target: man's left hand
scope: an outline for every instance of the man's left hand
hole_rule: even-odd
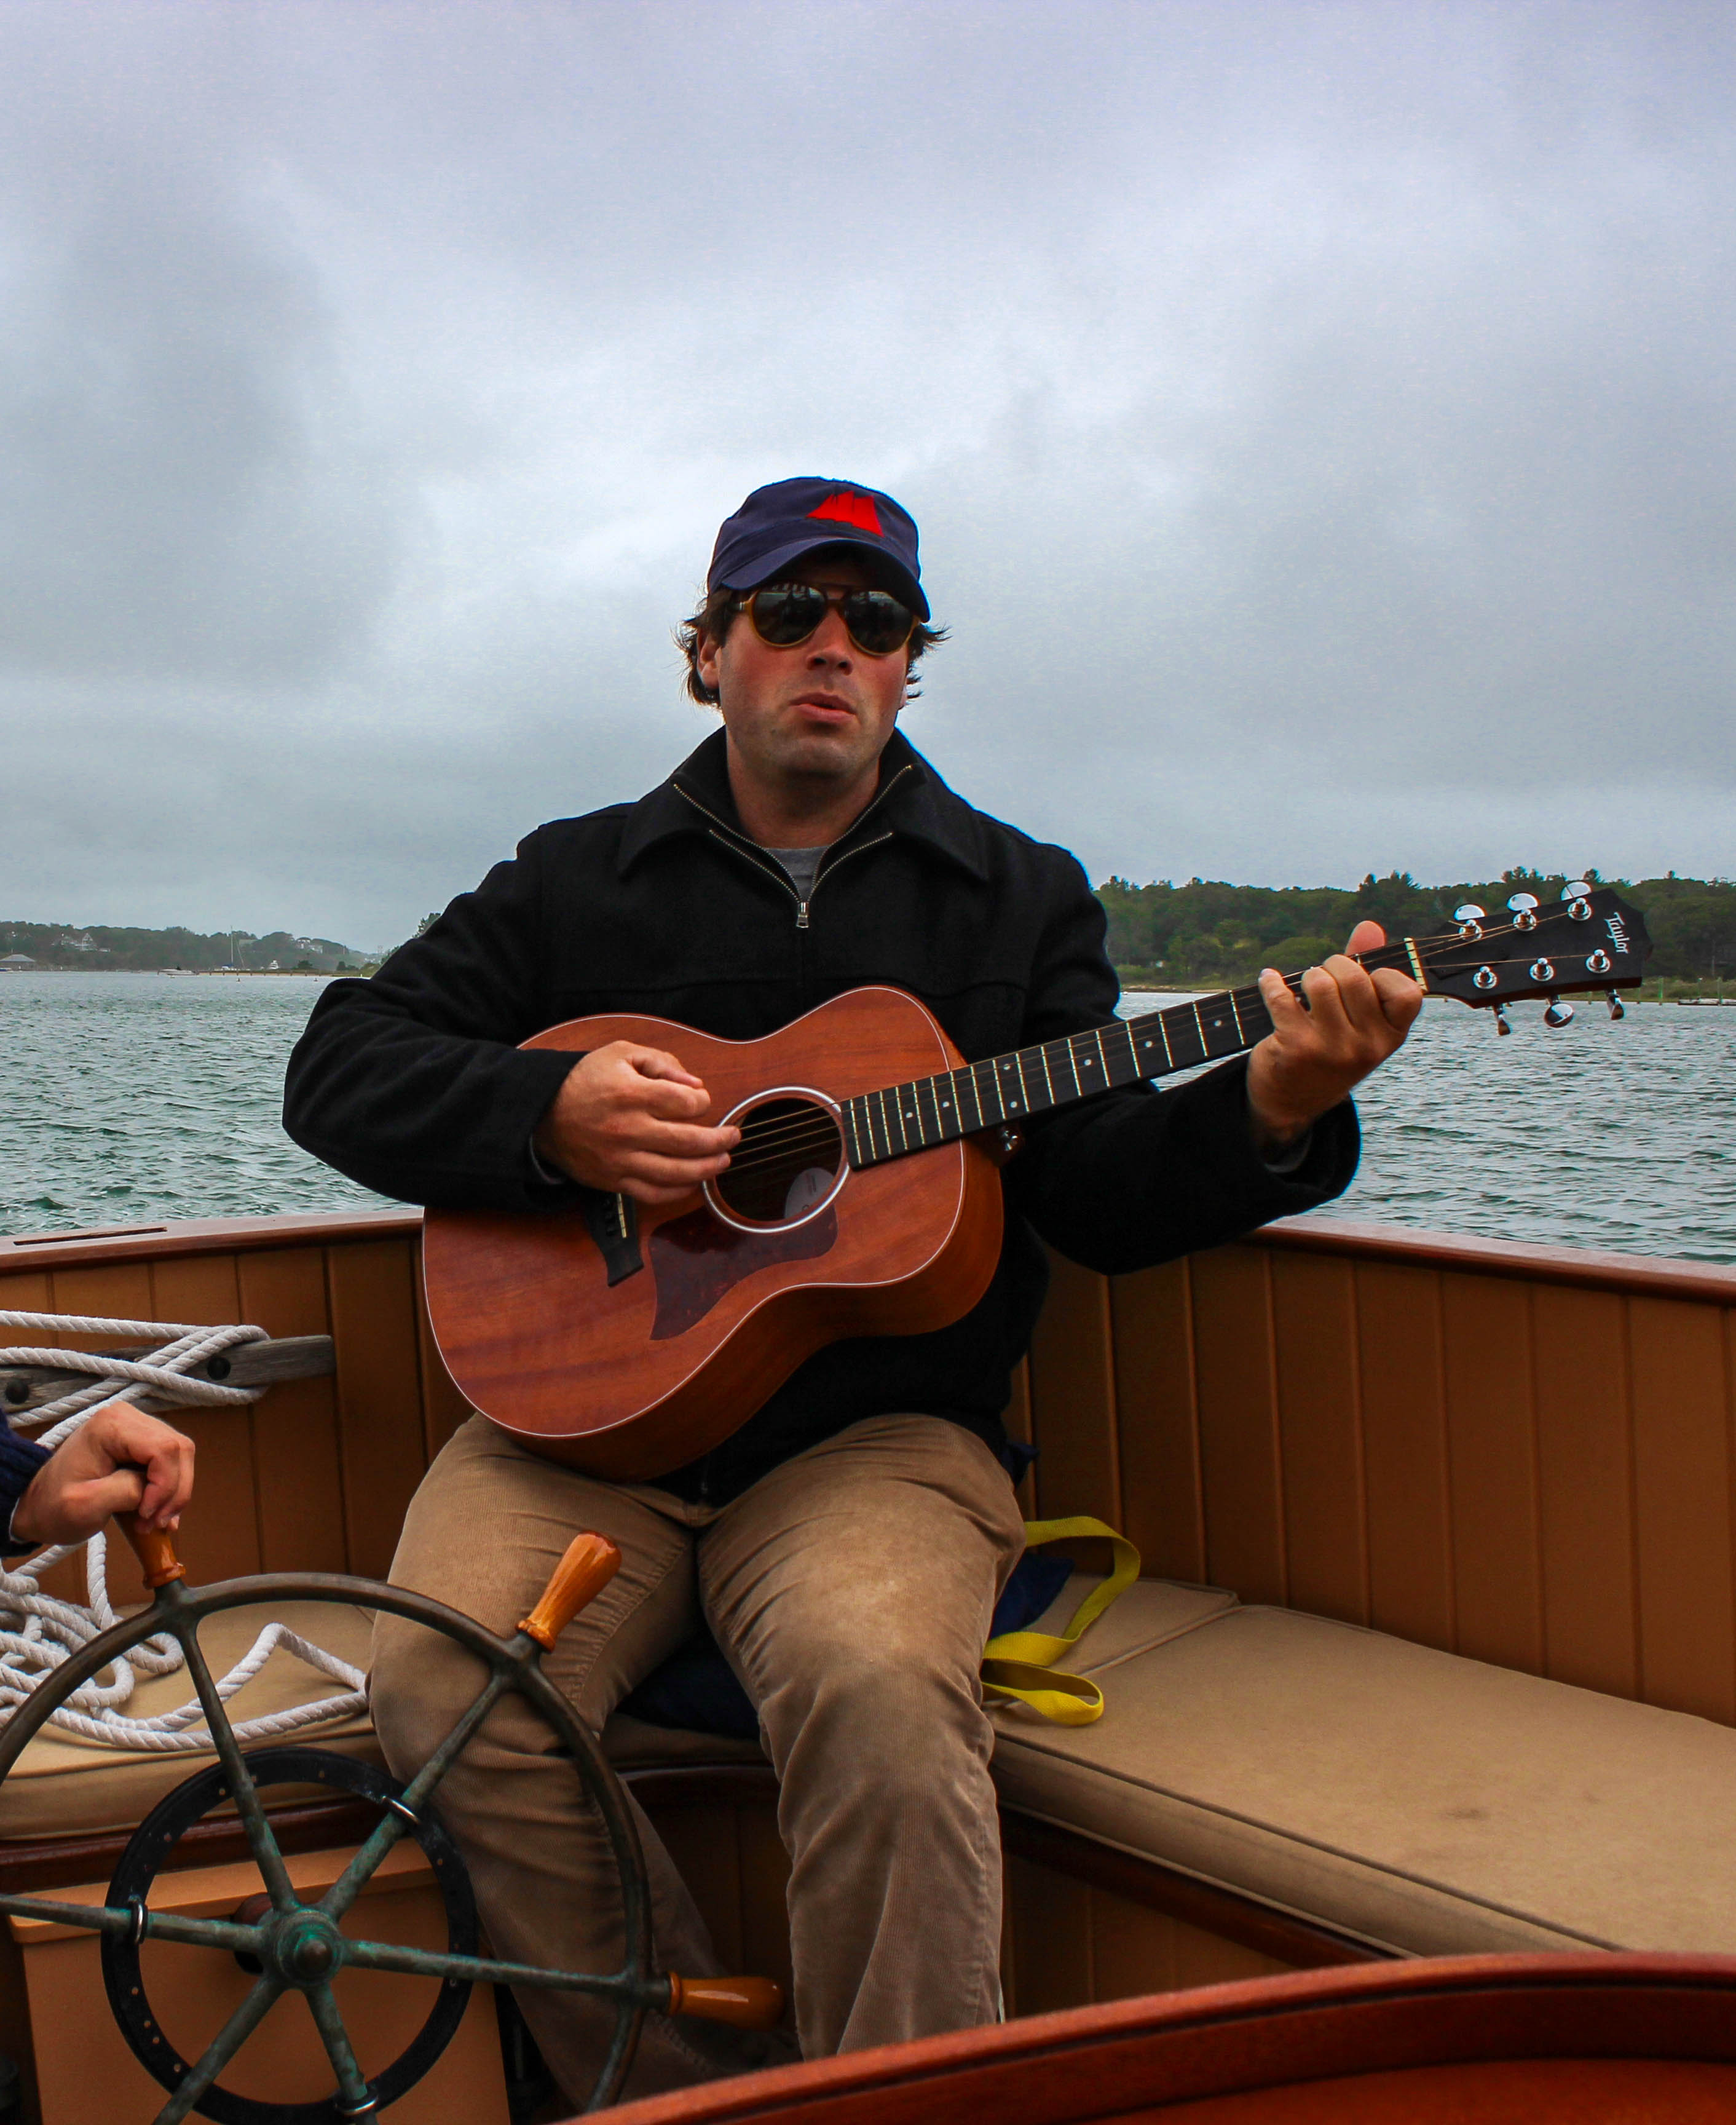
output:
[[[1252,1050],[1246,1085],[1256,1141],[1263,1150],[1282,1150],[1401,1046],[1422,1006],[1424,993],[1416,982],[1392,968],[1367,971],[1348,954],[1374,951],[1386,942],[1381,926],[1367,920],[1355,926],[1343,954],[1335,954],[1301,977],[1306,1009],[1274,968],[1263,969],[1258,986],[1274,1030]]]

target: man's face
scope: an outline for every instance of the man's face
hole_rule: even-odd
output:
[[[722,643],[708,637],[698,658],[699,676],[717,692],[736,766],[768,789],[804,783],[848,785],[872,770],[893,730],[905,695],[908,667],[903,649],[880,657],[867,656],[851,641],[840,611],[834,606],[813,636],[788,648],[762,643],[746,611],[737,616]],[[805,582],[829,590],[874,587],[874,580],[851,556],[821,553],[780,572],[779,581]]]

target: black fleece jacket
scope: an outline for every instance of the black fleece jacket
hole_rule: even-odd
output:
[[[424,1204],[548,1213],[572,1208],[582,1191],[539,1173],[529,1138],[576,1056],[516,1047],[548,1025],[604,1011],[641,1011],[734,1040],[761,1037],[849,987],[891,983],[921,998],[970,1062],[1110,1021],[1118,997],[1101,910],[1076,860],[972,808],[896,733],[883,755],[879,794],[849,834],[827,850],[806,904],[775,860],[743,835],[731,799],[721,731],[643,799],[543,826],[368,981],[337,981],[325,989],[289,1064],[285,1124],[300,1145],[367,1187]],[[1128,1086],[1030,1122],[1024,1148],[1004,1171],[1006,1234],[995,1280],[972,1312],[939,1332],[837,1343],[813,1357],[722,1448],[662,1482],[685,1497],[727,1500],[784,1458],[871,1414],[918,1410],[958,1421],[999,1449],[1010,1369],[1025,1350],[1047,1284],[1040,1237],[1087,1267],[1122,1273],[1226,1241],[1268,1219],[1311,1208],[1343,1191],[1355,1172],[1358,1128],[1348,1101],[1320,1121],[1300,1169],[1276,1175],[1256,1153],[1248,1127],[1243,1058],[1166,1092]]]

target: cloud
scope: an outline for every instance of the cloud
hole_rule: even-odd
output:
[[[380,943],[473,878],[539,817],[634,794],[703,735],[670,643],[722,516],[760,479],[817,469],[890,486],[915,509],[948,644],[934,657],[910,734],[978,802],[1079,849],[1094,874],[1343,880],[1370,865],[1467,876],[1515,860],[1729,872],[1736,406],[1732,376],[1732,24],[1709,8],[1119,5],[540,6],[95,5],[0,13],[0,59],[17,107],[0,152],[0,709],[8,733],[0,897],[16,916],[276,926]]]

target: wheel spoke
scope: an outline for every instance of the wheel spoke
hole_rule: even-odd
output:
[[[371,2091],[355,2058],[341,2014],[329,1984],[321,1984],[304,1994],[338,2081],[341,2105],[351,2117],[373,2116],[375,2108]]]
[[[29,1896],[0,1896],[0,1915],[103,1933],[127,1935],[137,1929],[139,1937],[223,1949],[238,1953],[258,1953],[261,1940],[261,1929],[227,1921],[182,1917],[176,1914],[126,1907],[78,1905]]]
[[[156,2117],[153,2125],[181,2125],[242,2045],[256,2028],[284,1988],[273,1977],[261,1977],[195,2065],[188,2071]]]
[[[133,1911],[113,1907],[74,1905],[26,1895],[0,1895],[0,1915],[107,1933],[126,1933],[136,1921]]]
[[[503,1694],[512,1685],[509,1671],[498,1670],[406,1788],[393,1812],[385,1815],[355,1854],[341,1877],[321,1898],[318,1908],[340,1920],[385,1856],[407,1831],[446,1773]]]
[[[543,1967],[443,1951],[425,1950],[394,1944],[346,1939],[343,1952],[346,1967],[435,1977],[576,1991],[607,1998],[622,1999],[661,2010],[668,2007],[669,1979],[654,1976],[641,1981],[629,1972],[606,1975],[548,1969]]]
[[[228,1778],[232,1798],[243,1826],[252,1854],[275,1908],[281,1913],[299,1907],[287,1870],[199,1643],[196,1624],[189,1623],[168,1604],[168,1623],[182,1647],[215,1749]]]

